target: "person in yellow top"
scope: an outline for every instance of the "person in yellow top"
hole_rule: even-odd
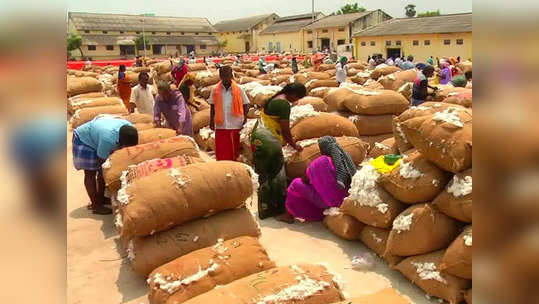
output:
[[[195,77],[194,74],[189,74],[189,73],[184,76],[184,77],[180,83],[178,90],[179,88],[179,90],[182,94],[186,103],[190,109],[191,113],[194,113],[198,111],[201,104],[194,99],[195,95],[194,81]]]

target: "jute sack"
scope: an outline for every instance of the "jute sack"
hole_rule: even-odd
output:
[[[413,82],[406,82],[397,89],[397,93],[398,92],[403,95],[406,99],[410,101],[413,93]]]
[[[74,129],[85,123],[90,121],[100,114],[127,114],[127,110],[123,105],[111,106],[101,106],[95,107],[85,108],[75,111],[74,115],[71,118],[71,127]]]
[[[253,104],[255,104],[261,107],[263,107],[269,99],[277,93],[283,89],[279,86],[262,86],[260,87],[255,87],[254,89],[250,90],[248,95]]]
[[[461,62],[456,64],[456,67],[460,69],[461,70],[463,74],[469,71],[472,71],[472,62],[470,61],[464,61],[466,62]]]
[[[182,224],[190,220],[202,217],[206,217],[221,211],[240,207],[253,194],[253,187],[252,178],[256,178],[249,167],[241,163],[228,161],[213,162],[193,164],[185,167],[159,171],[135,181],[130,185],[119,190],[118,195],[118,200],[122,205],[122,217],[123,225],[122,234],[141,236],[149,235],[155,232],[165,230],[173,226]]]
[[[125,183],[129,185],[130,184],[137,179],[153,174],[155,172],[167,169],[174,168],[184,167],[191,164],[204,162],[202,159],[195,157],[181,155],[176,157],[154,159],[142,162],[136,165],[131,165],[127,168],[127,172],[125,176]]]
[[[344,300],[341,290],[338,284],[338,279],[325,267],[321,265],[293,265],[280,267],[264,271],[235,281],[229,284],[213,290],[184,302],[186,304],[206,304],[210,303],[221,304],[268,303],[291,304],[326,304]]]
[[[375,115],[384,114],[392,114],[399,115],[409,107],[409,101],[397,92],[389,90],[381,90],[377,91],[367,90],[355,90],[350,88],[346,88],[349,92],[344,99],[344,104],[347,109],[354,113],[359,114]]]
[[[127,169],[129,165],[135,165],[144,161],[157,158],[164,158],[183,155],[199,157],[198,147],[192,138],[185,136],[179,136],[153,142],[124,148],[112,153],[103,165],[103,173],[106,185],[112,191],[120,189],[120,178],[123,171]]]
[[[400,123],[402,130],[412,145],[426,158],[444,170],[456,173],[469,168],[472,166],[472,110],[461,107],[455,106],[430,115],[409,119]]]
[[[207,69],[206,65],[203,63],[193,63],[191,64],[187,64],[187,70],[190,72],[205,70]]]
[[[314,79],[316,80],[311,80],[306,83],[305,86],[307,90],[308,91],[320,87],[339,87],[339,83],[335,80],[330,79],[326,80],[318,80]]]
[[[399,166],[392,170],[391,173],[382,175],[379,180],[378,183],[395,198],[402,202],[411,204],[431,201],[442,192],[449,181],[450,177],[447,173],[437,167],[416,151],[409,154],[402,159]]]
[[[131,67],[131,70],[136,73],[145,72],[149,73],[151,69],[149,68],[151,67]]]
[[[439,267],[444,251],[441,250],[431,253],[407,258],[398,264],[396,267],[403,275],[423,290],[428,294],[445,300],[452,304],[460,303],[463,299],[463,295],[464,291],[471,287],[471,281],[458,278],[440,271]]]
[[[356,188],[356,179],[364,180],[368,178],[369,172],[363,168],[356,172],[359,176],[355,176],[352,182],[351,189],[349,190],[350,196],[346,198],[340,208],[344,213],[352,216],[361,222],[370,226],[381,228],[390,228],[394,219],[406,208],[405,205],[399,202],[377,185],[373,187],[366,188],[366,185],[361,183]],[[359,175],[366,174],[363,176]]]
[[[336,235],[346,240],[358,240],[360,233],[365,226],[364,224],[358,221],[354,218],[341,212],[337,212],[336,214],[329,214],[325,216],[323,222],[326,227],[332,232]]]
[[[472,288],[471,288],[467,290],[464,295],[465,300],[467,304],[472,304],[472,299],[473,295]]]
[[[435,94],[431,97],[432,101],[436,101],[440,102],[449,97],[451,95],[450,94],[470,91],[470,89],[459,87],[455,87],[450,84],[446,84],[448,85],[436,85],[438,88],[438,90],[434,92],[429,89],[428,93],[433,93]]]
[[[306,169],[312,161],[321,156],[318,143],[315,139],[312,144],[304,146],[304,150],[300,152],[295,151],[291,156],[287,157],[285,166],[287,177],[291,179],[305,176]],[[367,145],[357,138],[344,136],[345,137],[337,137],[336,139],[339,145],[348,153],[349,153],[356,165],[361,163],[364,159],[366,154]]]
[[[321,71],[325,71],[335,69],[335,65],[333,64],[322,64],[319,66],[319,70]]]
[[[468,108],[472,108],[472,89],[467,90],[469,91],[466,91],[454,92],[448,94],[450,95],[441,102],[452,104],[455,104],[463,106]]]
[[[218,72],[205,71],[201,71],[196,73],[195,79],[194,83],[195,87],[204,87],[217,84],[220,80]]]
[[[327,112],[343,111],[347,110],[344,104],[344,100],[350,95],[350,91],[348,89],[344,88],[336,88],[329,91],[323,99],[324,101],[327,105]]]
[[[398,150],[402,153],[409,150],[414,147],[410,144],[410,143],[408,139],[402,130],[402,128],[398,117],[394,117],[392,123],[392,130],[394,139],[397,146]]]
[[[392,229],[389,235],[386,251],[387,254],[402,256],[409,256],[422,254],[445,248],[453,241],[460,231],[460,223],[438,211],[430,204],[418,204],[410,207],[404,211],[394,220]]]
[[[356,115],[349,116],[349,118],[355,125],[360,135],[377,135],[391,133],[392,131],[392,127],[393,115]]]
[[[200,249],[215,245],[219,239],[227,240],[241,236],[248,236],[257,237],[261,234],[258,225],[254,219],[252,214],[245,208],[241,208],[222,212],[207,218],[191,221],[183,225],[177,226],[162,232],[158,232],[153,235],[144,237],[136,237],[132,239],[123,238],[122,240],[127,251],[131,266],[136,273],[142,276],[147,277],[149,273],[158,267],[190,252]]]
[[[260,71],[257,69],[254,69],[250,70],[246,70],[246,72],[245,72],[247,76],[252,77],[256,77],[260,75]]]
[[[368,152],[370,152],[372,148],[374,148],[376,143],[380,143],[389,138],[393,137],[393,135],[392,133],[388,133],[388,134],[377,135],[371,136],[366,135],[364,136],[359,136],[360,139],[365,142],[369,144]]]
[[[402,296],[399,292],[392,288],[387,288],[372,294],[366,295],[337,303],[338,304],[411,304],[410,300]]]
[[[335,77],[336,73],[336,69],[332,69],[324,71],[328,74],[329,74],[332,79]]]
[[[455,175],[444,190],[434,199],[433,203],[438,210],[451,217],[463,222],[470,223],[472,222],[472,168],[468,169]]]
[[[338,89],[337,88],[331,87],[320,87],[318,88],[313,89],[309,91],[308,92],[308,96],[318,97],[320,98],[324,98],[326,95],[334,90]]]
[[[69,101],[67,106],[68,112],[73,113],[80,109],[101,106],[123,106],[122,100],[116,97],[97,97],[99,98],[78,99]]]
[[[354,68],[352,68],[348,67],[347,71],[347,75],[348,77],[352,77],[356,75],[358,72],[359,71]]]
[[[154,128],[154,127],[153,123],[137,123],[132,125],[138,130],[136,131],[141,131],[150,129]]]
[[[308,81],[311,80],[315,79],[322,80],[327,80],[331,78],[331,77],[328,73],[324,72],[317,72],[312,71],[304,73],[301,74],[306,76]]]
[[[260,80],[256,78],[247,76],[243,76],[239,78],[238,83],[241,84],[245,84],[251,82],[259,82]]]
[[[106,97],[106,95],[104,93],[100,92],[91,92],[89,93],[85,93],[76,95],[68,98],[69,101],[73,101],[83,99],[89,99],[102,97]]]
[[[380,67],[376,68],[371,72],[370,77],[375,80],[376,80],[382,76],[383,76],[395,73],[396,72],[401,71],[401,69],[397,67],[393,66],[386,66],[384,67]]]
[[[201,88],[197,88],[196,93],[206,100],[209,99],[212,90],[215,86],[213,85],[211,86],[209,86]]]
[[[472,279],[472,226],[466,226],[464,230],[453,242],[447,249],[442,259],[440,266],[440,270],[446,273],[465,279]]]
[[[307,96],[297,101],[296,105],[302,105],[311,104],[313,107],[315,111],[322,112],[326,112],[327,110],[327,105],[322,98],[309,96]]]
[[[347,64],[348,68],[352,69],[363,70],[367,67],[366,66],[364,63],[356,62],[350,62]]]
[[[151,66],[158,74],[163,74],[168,73],[170,72],[172,67],[169,61],[161,61],[163,62],[156,63]]]
[[[274,75],[270,80],[272,85],[278,85],[289,80],[290,76],[291,75]]]
[[[195,140],[199,146],[203,151],[215,151],[215,132],[208,127],[207,127],[200,129],[199,133],[195,134],[194,137]]]
[[[385,76],[380,77],[377,81],[383,85],[385,89],[397,91],[400,87],[409,82],[413,82],[417,76],[418,71],[414,69],[409,70],[401,71]]]
[[[210,107],[210,106],[205,99],[201,98],[202,97],[195,96],[193,100],[199,104],[198,111],[203,111],[201,110],[209,109]]]
[[[100,92],[102,89],[102,85],[100,81],[95,78],[91,77],[80,77],[76,78],[67,78],[67,96],[69,97],[85,93],[94,92]]]
[[[197,112],[192,115],[193,131],[195,133],[199,131],[201,129],[207,126],[209,126],[210,122],[210,108],[208,108]]]
[[[307,73],[299,73],[297,74],[291,75],[288,79],[288,83],[297,83],[305,85],[309,80],[307,77]]]
[[[358,72],[350,78],[352,82],[362,85],[366,83],[370,79],[370,74],[371,73],[359,71],[361,72]]]
[[[131,114],[124,116],[120,117],[134,124],[145,123],[153,123],[153,119],[152,115],[147,114],[135,113],[131,113]]]
[[[268,80],[268,81],[272,79],[270,78],[274,77],[270,74],[261,74],[255,77],[260,80]]]
[[[148,298],[151,304],[178,303],[182,303],[192,298],[209,291],[219,286],[225,285],[241,278],[275,267],[275,263],[271,260],[257,238],[248,236],[243,236],[225,241],[220,241],[213,246],[191,252],[157,268],[148,276],[149,290]]]
[[[347,136],[357,137],[359,135],[356,127],[350,120],[335,114],[325,113],[321,113],[318,115],[304,118],[295,124],[291,129],[291,133],[294,139],[297,141],[306,139],[317,138],[327,135],[336,137]]]
[[[369,248],[382,258],[392,267],[398,264],[403,258],[398,256],[392,255],[385,255],[387,240],[389,236],[390,230],[369,226],[365,226],[359,235],[359,239]]]
[[[374,159],[382,155],[393,154],[399,154],[399,152],[394,137],[389,137],[391,138],[386,139],[379,143],[375,143],[373,148],[370,151],[368,157]]]
[[[167,128],[150,128],[152,129],[143,130],[138,132],[138,144],[144,144],[168,138],[174,137],[177,135],[175,130]]]
[[[253,63],[242,63],[241,65],[240,63],[240,68],[245,70],[254,69],[256,68],[256,65]]]

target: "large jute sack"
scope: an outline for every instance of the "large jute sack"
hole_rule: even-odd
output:
[[[260,233],[259,227],[250,211],[245,208],[240,208],[219,213],[208,218],[198,219],[162,232],[158,232],[153,235],[144,237],[136,237],[132,239],[123,239],[132,268],[138,274],[145,277],[156,268],[177,258],[193,251],[215,245],[219,239],[227,240],[241,236],[247,236],[258,237]]]
[[[472,168],[456,174],[455,174],[453,178],[442,192],[434,199],[433,203],[438,210],[451,217],[463,222],[470,223],[472,222]]]
[[[388,114],[384,115],[364,115],[356,114],[348,117],[355,125],[360,135],[377,135],[391,133],[392,131],[392,127],[393,115]]]
[[[80,77],[76,78],[67,78],[67,96],[69,97],[85,93],[94,92],[100,92],[102,89],[102,85],[100,81],[95,78],[91,77]]]
[[[471,288],[467,290],[464,295],[465,300],[467,304],[472,304],[472,300],[473,296],[472,288]]]
[[[174,137],[177,135],[175,130],[168,128],[150,128],[152,129],[143,130],[138,132],[138,144],[144,144],[168,138]]]
[[[240,207],[252,194],[254,189],[252,179],[257,178],[251,168],[241,163],[228,161],[213,162],[193,164],[189,166],[160,171],[139,179],[119,190],[117,199],[122,205],[122,220],[123,224],[122,233],[128,235],[145,236],[197,218],[209,216],[221,211]]]
[[[275,75],[292,75],[295,73],[292,70],[292,68],[278,68],[276,69],[272,70],[270,74]]]
[[[366,295],[360,297],[347,300],[342,302],[336,303],[337,304],[411,304],[410,300],[402,296],[399,292],[392,288],[387,288],[372,294]]]
[[[336,73],[336,69],[332,69],[324,71],[328,74],[329,74],[332,79],[335,77]]]
[[[362,85],[366,83],[370,79],[370,73],[361,71],[359,72],[358,72],[350,78],[352,82]]]
[[[299,73],[297,74],[291,75],[288,79],[288,83],[297,83],[305,85],[309,80],[307,77],[307,73]]]
[[[201,110],[209,109],[210,107],[206,100],[200,97],[195,96],[194,99],[195,102],[199,104],[198,111],[203,111]]]
[[[320,115],[303,118],[291,128],[291,134],[296,141],[301,140],[321,137],[327,135],[336,137],[347,136],[357,137],[359,135],[356,126],[349,120],[336,114],[324,113],[318,114]]]
[[[401,256],[409,256],[422,254],[445,248],[452,242],[459,233],[461,227],[460,223],[438,211],[430,204],[418,204],[410,207],[404,211],[394,220],[387,244],[386,253]]]
[[[327,110],[327,105],[322,98],[309,96],[307,96],[297,101],[296,105],[304,105],[308,104],[312,105],[315,111],[322,112],[326,112]]]
[[[401,71],[385,76],[381,76],[377,81],[384,86],[385,89],[390,90],[398,91],[400,87],[404,85],[405,83],[412,82],[416,79],[418,71],[414,69],[409,70]]]
[[[338,208],[332,208],[331,212],[327,213],[323,221],[324,225],[332,232],[336,235],[346,240],[358,240],[360,233],[365,226],[364,224],[358,221],[353,217],[340,212]]]
[[[171,71],[172,67],[169,61],[161,61],[163,62],[156,63],[151,66],[158,74],[163,74],[168,73]]]
[[[151,69],[149,68],[151,67],[131,67],[131,70],[136,73],[145,72],[149,73]]]
[[[399,154],[399,152],[394,137],[389,137],[391,138],[386,139],[381,142],[377,143],[374,144],[374,146],[370,151],[368,157],[373,159],[378,157],[382,155],[393,154]]]
[[[448,85],[436,85],[437,88],[438,86],[438,90],[434,92],[429,89],[428,93],[434,93],[433,95],[428,98],[433,100],[431,101],[436,101],[440,102],[449,97],[451,95],[450,94],[469,91],[470,89],[459,87],[455,87],[450,84],[446,84]]]
[[[449,93],[448,97],[443,100],[442,102],[451,104],[455,104],[470,108],[472,108],[472,89],[467,90],[469,91],[465,91],[455,92]]]
[[[194,113],[192,118],[193,130],[194,133],[198,132],[201,129],[207,126],[209,126],[210,122],[210,108],[208,108],[201,111]]]
[[[463,231],[446,250],[440,265],[440,269],[442,272],[450,274],[463,279],[472,279],[472,226],[466,226]]]
[[[99,98],[78,99],[69,101],[67,107],[69,112],[72,113],[80,109],[101,106],[123,106],[123,103],[121,99],[116,97],[97,97]]]
[[[370,77],[375,80],[376,80],[382,76],[383,76],[395,73],[396,72],[401,71],[401,69],[395,66],[385,66],[381,67],[377,67],[376,69],[371,72]]]
[[[271,260],[257,238],[248,236],[244,236],[220,242],[213,246],[197,250],[174,260],[155,269],[149,276],[149,292],[148,297],[151,304],[181,303],[209,291],[219,286],[225,285],[241,278],[275,267],[275,263]]]
[[[319,70],[321,71],[325,71],[333,69],[335,69],[335,65],[333,64],[322,64],[319,66]]]
[[[154,127],[153,123],[137,123],[132,125],[138,130],[136,131],[141,131],[150,129],[154,128]]]
[[[320,98],[324,98],[326,95],[334,90],[338,89],[337,88],[331,87],[320,87],[318,88],[313,89],[309,91],[308,92],[308,96],[318,97]]]
[[[401,128],[411,144],[426,158],[444,170],[456,173],[469,168],[472,166],[472,110],[456,106],[446,108],[443,112],[437,112],[433,114],[409,119],[400,123]]]
[[[245,72],[247,76],[252,77],[256,77],[260,75],[260,71],[256,69],[251,69],[253,70],[246,70],[246,72]]]
[[[241,65],[240,63],[240,68],[244,70],[246,70],[255,69],[256,67],[257,66],[253,63],[242,63]]]
[[[472,62],[470,61],[466,61],[458,63],[456,65],[457,69],[458,68],[464,73],[469,72],[467,71],[472,71]]]
[[[398,256],[385,254],[386,248],[387,240],[389,236],[390,230],[369,226],[365,226],[359,235],[359,239],[369,248],[374,251],[377,255],[381,257],[392,267],[398,264],[403,258]]]
[[[401,160],[400,165],[387,174],[382,175],[378,181],[380,185],[394,197],[402,202],[411,204],[431,201],[442,192],[449,181],[450,177],[448,173],[440,169],[424,157],[419,152],[415,151],[405,156]]]
[[[339,83],[335,80],[330,79],[324,80],[319,80],[316,79],[308,81],[305,85],[305,86],[308,92],[309,91],[316,88],[323,87],[339,87]]]
[[[68,98],[69,101],[73,101],[83,99],[89,99],[102,97],[106,97],[106,95],[102,92],[92,92],[88,93],[85,93],[76,95]]]
[[[344,106],[353,113],[360,114],[374,115],[387,114],[392,114],[399,115],[409,107],[409,101],[397,92],[389,90],[381,90],[377,91],[367,90],[357,90],[349,88],[345,88],[350,92],[344,97]]]
[[[463,299],[464,291],[471,287],[471,281],[458,278],[440,271],[439,267],[444,251],[442,250],[431,253],[407,258],[398,264],[395,268],[411,281],[418,286],[428,294],[445,300],[452,304],[460,303]]]
[[[210,97],[211,91],[215,86],[213,85],[211,86],[209,86],[201,88],[197,88],[196,93],[206,100]]]
[[[130,165],[126,170],[125,178],[124,182],[129,185],[135,180],[152,174],[155,172],[167,169],[174,168],[184,167],[191,164],[205,162],[201,159],[196,157],[181,155],[177,156],[168,158],[159,158],[145,161],[140,163],[136,165]]]
[[[389,138],[393,137],[393,133],[389,133],[387,134],[376,135],[372,136],[366,135],[359,136],[360,139],[365,142],[369,144],[368,152],[370,152],[372,148],[374,148],[376,144],[376,143],[380,143]]]
[[[184,302],[186,304],[206,304],[210,303],[223,304],[265,303],[294,304],[326,304],[344,300],[339,284],[339,280],[325,266],[319,265],[290,265],[276,268],[264,271],[235,281],[229,284],[213,290]]]
[[[206,65],[203,63],[190,63],[192,64],[187,64],[187,70],[190,72],[205,70],[207,69]]]
[[[347,110],[345,106],[344,105],[344,100],[350,95],[350,91],[348,89],[344,88],[335,88],[328,92],[323,99],[324,101],[327,105],[327,111],[330,112],[341,111],[345,111]]]
[[[124,116],[120,117],[134,124],[145,123],[153,123],[153,119],[152,115],[147,114],[135,113],[131,113],[131,114]]]
[[[311,80],[315,79],[322,80],[327,80],[331,78],[331,77],[328,73],[324,72],[320,72],[308,71],[310,72],[302,73],[307,79],[308,81]]]
[[[305,141],[305,145],[303,142],[298,143],[305,148],[300,152],[294,151],[290,156],[285,153],[286,161],[286,165],[285,165],[287,177],[291,179],[305,176],[306,169],[312,161],[321,156],[317,139]],[[345,137],[337,137],[336,139],[340,146],[348,153],[349,153],[356,165],[361,163],[365,157],[366,153],[367,145],[357,138],[344,136]]]
[[[366,68],[366,64],[359,62],[349,62],[347,65],[349,69],[364,70]]]
[[[249,96],[252,103],[257,105],[261,107],[263,107],[269,99],[277,93],[282,90],[282,87],[278,86],[257,86],[250,90],[249,93],[248,97]]]
[[[157,158],[164,158],[182,155],[197,157],[199,156],[197,145],[192,138],[185,136],[178,136],[154,142],[123,148],[112,153],[103,165],[103,173],[106,185],[110,190],[114,191],[120,189],[120,178],[123,171],[127,169],[129,165],[135,165],[144,161]]]
[[[196,73],[196,74],[194,83],[195,87],[204,87],[216,84],[220,81],[219,75],[216,71],[215,73],[210,71],[200,71]]]
[[[290,76],[291,75],[274,75],[270,80],[272,85],[278,85],[289,80]]]
[[[203,127],[205,128],[200,129],[198,133],[194,135],[194,138],[200,148],[204,151],[215,151],[215,132],[208,127]]]
[[[110,106],[100,106],[80,109],[76,111],[71,118],[71,127],[74,129],[83,124],[90,121],[100,114],[119,114],[117,115],[126,114],[128,112],[124,105]]]
[[[261,80],[265,80],[270,81],[271,79],[272,77],[273,79],[273,75],[269,74],[261,74],[257,76],[257,79]]]
[[[407,100],[411,100],[411,99],[413,92],[413,82],[407,82],[403,84],[396,90],[396,91],[403,95]]]
[[[251,82],[259,82],[260,80],[256,78],[247,76],[243,76],[239,78],[238,81],[239,84],[245,84]]]

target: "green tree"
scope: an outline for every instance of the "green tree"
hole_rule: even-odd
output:
[[[411,18],[415,16],[416,14],[416,9],[415,11],[416,5],[412,4],[407,4],[409,5],[405,6],[405,15],[409,18]]]
[[[222,56],[224,48],[227,46],[228,42],[227,40],[219,40],[217,46]]]
[[[424,17],[439,16],[441,15],[440,10],[436,10],[438,11],[428,11],[421,13],[418,14],[417,17]]]
[[[76,34],[70,33],[67,39],[67,51],[70,52],[74,50],[79,50],[80,52],[81,57],[83,57],[84,56],[82,50],[82,37]]]
[[[358,3],[353,3],[355,4],[347,4],[343,6],[337,12],[333,13],[339,15],[345,14],[361,12],[365,12],[366,10],[366,8],[362,7],[360,7]]]
[[[146,45],[146,49],[148,49],[150,45],[150,40],[142,35],[138,35],[134,41],[136,46],[137,50],[144,50],[144,44]]]

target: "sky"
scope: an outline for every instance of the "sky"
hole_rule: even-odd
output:
[[[205,17],[212,23],[225,20],[270,13],[275,13],[281,16],[310,13],[312,9],[312,0],[199,0],[193,1],[177,0],[67,0],[67,12],[117,13],[122,14],[132,14],[153,13],[158,16]],[[415,4],[417,13],[429,10],[440,10],[442,14],[472,12],[472,0],[435,1],[429,0],[363,0],[357,2],[368,10],[381,9],[395,18],[404,17],[404,7],[408,4]],[[357,1],[351,0],[314,0],[315,11],[320,11],[327,15],[336,11],[343,5]]]

